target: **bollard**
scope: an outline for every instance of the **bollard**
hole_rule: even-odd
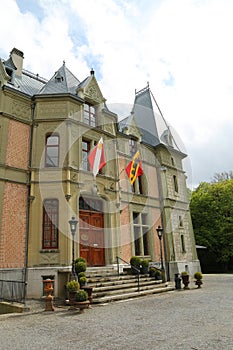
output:
[[[176,273],[175,276],[175,288],[179,290],[181,289],[181,280],[182,280],[179,273]]]

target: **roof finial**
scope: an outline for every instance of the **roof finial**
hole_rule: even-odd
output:
[[[95,73],[92,67],[90,73],[91,75],[95,75],[93,74]]]
[[[63,60],[63,65],[65,65],[65,60]]]

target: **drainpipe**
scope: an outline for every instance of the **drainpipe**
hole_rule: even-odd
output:
[[[32,99],[31,106],[31,123],[30,127],[29,144],[28,168],[27,180],[28,190],[27,202],[26,221],[26,239],[25,246],[26,244],[25,251],[25,260],[23,273],[24,289],[24,302],[25,304],[27,294],[27,290],[28,272],[28,248],[29,234],[30,214],[30,209],[31,199],[30,195],[31,189],[31,166],[32,150],[33,134],[34,120],[35,104],[34,99]]]
[[[168,241],[166,235],[165,220],[166,220],[164,216],[166,215],[164,208],[165,206],[165,202],[164,202],[166,197],[164,195],[164,191],[165,191],[168,189],[166,188],[164,190],[163,185],[162,173],[167,170],[166,169],[165,167],[161,166],[160,162],[159,165],[160,166],[156,166],[158,183],[159,194],[159,198],[161,217],[161,222],[163,229],[164,227],[163,241],[164,257],[165,261],[164,262],[165,268],[165,272],[166,278],[168,281],[170,280],[169,265],[167,261],[167,247]],[[166,181],[166,177],[165,180]],[[166,187],[166,183],[165,184]]]

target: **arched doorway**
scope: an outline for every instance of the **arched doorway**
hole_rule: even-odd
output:
[[[80,197],[79,202],[79,223],[80,245],[80,257],[86,258],[88,266],[105,266],[104,236],[104,223],[103,204],[101,200],[93,198],[86,198]]]

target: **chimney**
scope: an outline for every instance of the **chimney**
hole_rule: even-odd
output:
[[[23,62],[24,56],[23,52],[15,48],[14,47],[10,53],[10,57],[12,58],[13,62],[17,69],[15,73],[18,76],[22,76],[22,75]]]

